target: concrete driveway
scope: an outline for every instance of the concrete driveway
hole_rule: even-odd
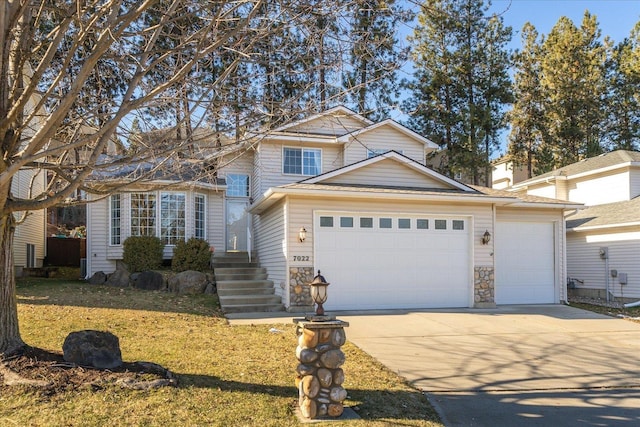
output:
[[[348,339],[419,389],[425,390],[447,426],[537,426],[640,425],[640,324],[604,316],[562,305],[506,306],[495,309],[430,310],[414,312],[344,313],[337,317],[350,323],[347,333]]]

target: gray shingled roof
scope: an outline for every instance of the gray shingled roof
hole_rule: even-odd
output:
[[[637,197],[632,200],[593,206],[579,211],[575,214],[567,217],[566,225],[567,229],[582,227],[612,226],[637,222],[640,222],[640,197]]]
[[[532,181],[536,181],[543,178],[559,176],[570,176],[582,173],[601,169],[619,164],[623,164],[631,162],[640,162],[640,152],[623,150],[619,150],[588,158],[544,174],[536,176],[528,180],[517,183],[516,187]]]
[[[531,203],[537,203],[552,204],[565,205],[569,204],[582,205],[581,203],[576,203],[568,201],[544,197],[539,196],[529,195],[523,192],[513,192],[485,187],[469,185],[474,189],[486,195],[496,197],[515,197],[524,202]]]

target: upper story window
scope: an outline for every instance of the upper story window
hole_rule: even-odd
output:
[[[283,150],[283,173],[288,174],[311,176],[320,175],[322,167],[321,155],[321,149],[295,148],[285,147]]]
[[[243,174],[227,174],[226,177],[227,190],[226,191],[227,196],[232,197],[248,197],[250,193],[249,175]]]

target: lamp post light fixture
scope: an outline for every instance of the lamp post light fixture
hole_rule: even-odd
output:
[[[316,308],[314,320],[326,320],[325,312],[323,306],[327,299],[327,288],[330,283],[326,282],[326,280],[321,274],[320,270],[318,270],[318,274],[314,278],[310,285],[311,296],[314,303],[316,304],[317,308]]]
[[[483,245],[487,245],[490,241],[491,239],[491,235],[489,231],[487,230],[486,230],[482,237],[481,241]]]
[[[306,235],[307,231],[305,227],[301,227],[303,228],[300,228],[298,236],[299,242],[302,243],[306,240]]]

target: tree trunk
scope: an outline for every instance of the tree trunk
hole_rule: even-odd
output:
[[[4,214],[0,219],[0,354],[13,354],[25,345],[20,336],[18,320],[13,254],[13,240],[15,229],[15,221],[12,213]]]

